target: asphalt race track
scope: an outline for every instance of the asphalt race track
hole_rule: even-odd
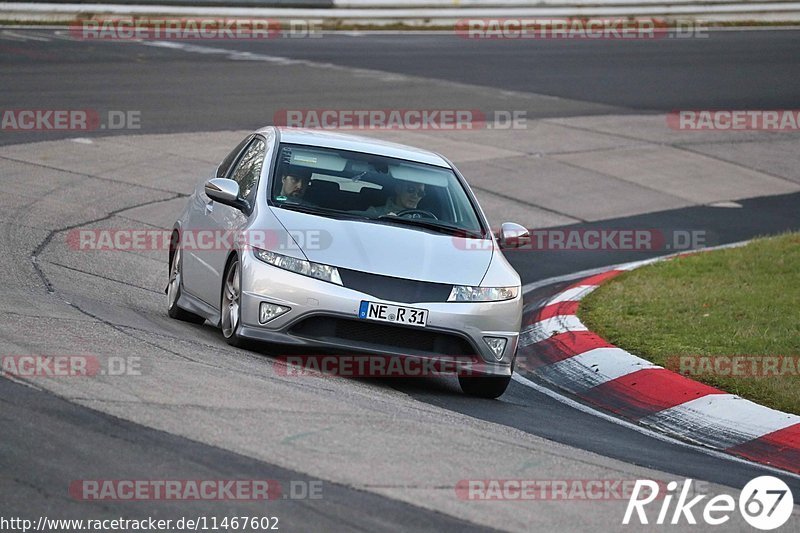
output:
[[[141,127],[115,130],[14,132],[0,134],[0,267],[2,271],[0,354],[91,354],[99,358],[138,358],[141,374],[79,378],[0,379],[0,516],[65,518],[278,516],[281,530],[533,530],[558,528],[564,531],[639,530],[645,526],[621,526],[626,500],[576,501],[472,501],[459,498],[455,486],[468,479],[621,480],[697,481],[705,494],[737,494],[748,480],[773,470],[639,431],[570,405],[556,395],[515,381],[497,402],[464,397],[454,378],[364,379],[290,377],[281,372],[278,347],[249,351],[229,347],[215,328],[176,322],[165,315],[166,253],[162,250],[84,253],[70,248],[66,236],[76,228],[169,228],[191,190],[244,134],[289,109],[463,109],[525,112],[524,130],[368,132],[375,136],[436,149],[454,160],[474,187],[493,226],[509,218],[536,229],[648,229],[669,237],[665,246],[645,251],[519,251],[506,254],[531,289],[525,302],[532,305],[568,283],[542,280],[675,251],[673,235],[699,231],[705,244],[723,244],[800,228],[800,135],[796,132],[681,132],[668,129],[663,114],[676,109],[794,109],[800,101],[800,31],[731,31],[711,33],[707,39],[643,41],[468,41],[450,35],[330,34],[317,39],[199,42],[89,42],[72,40],[64,30],[0,30],[0,109],[78,109],[134,111]],[[68,489],[75,480],[278,479],[285,495],[274,501],[79,501]],[[781,475],[799,502],[800,477]],[[752,531],[735,513],[725,529]],[[321,498],[303,498],[302,487],[321,485]],[[798,505],[787,530],[800,521]],[[699,530],[683,523],[669,530]]]
[[[198,41],[182,43],[206,49],[193,55],[165,46],[144,46],[131,42],[79,42],[56,38],[48,32],[49,42],[24,38],[32,33],[16,31],[0,40],[4,74],[3,104],[26,109],[51,99],[63,106],[141,110],[148,132],[173,132],[254,129],[272,121],[275,110],[290,108],[335,108],[413,107],[423,103],[433,109],[439,102],[435,94],[393,90],[387,86],[379,93],[369,91],[370,84],[352,80],[343,88],[312,72],[275,73],[258,61],[248,61],[244,54],[257,54],[300,61],[310,61],[487,87],[496,98],[467,101],[479,109],[525,109],[531,117],[664,111],[683,108],[792,109],[800,99],[797,81],[800,71],[796,53],[800,36],[796,31],[718,32],[705,39],[638,41],[474,41],[447,35],[379,35],[364,37],[337,35],[303,39],[274,39],[267,41]],[[498,90],[557,96],[561,101],[540,98],[504,100]],[[454,107],[463,103],[449,98],[445,101]],[[3,137],[2,144],[20,141]],[[497,98],[506,103],[503,108],[495,104]],[[24,140],[38,138],[30,132]],[[221,52],[238,52],[232,57]]]

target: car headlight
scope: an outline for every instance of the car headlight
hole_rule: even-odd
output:
[[[337,268],[308,261],[257,248],[253,248],[254,254],[258,259],[276,267],[306,276],[341,285],[343,284],[339,274]]]
[[[519,286],[501,287],[483,287],[461,286],[454,286],[448,298],[448,302],[479,302],[502,301],[515,298],[519,292]]]

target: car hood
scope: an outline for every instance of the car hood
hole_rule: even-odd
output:
[[[387,224],[348,220],[340,220],[283,209],[271,209],[274,214],[287,230],[300,232],[297,241],[302,251],[310,261],[353,270],[394,277],[422,281],[463,285],[479,285],[489,266],[493,252],[492,240],[481,241],[434,233],[427,230]]]

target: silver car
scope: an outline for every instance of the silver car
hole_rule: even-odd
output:
[[[199,323],[205,320],[220,327],[226,340],[234,346],[254,340],[283,345],[328,350],[333,354],[354,353],[437,361],[459,358],[473,362],[468,371],[458,371],[460,385],[467,394],[493,398],[505,392],[513,371],[522,316],[521,280],[499,249],[524,241],[527,231],[518,225],[506,222],[495,236],[466,181],[451,162],[440,155],[412,147],[333,132],[266,127],[248,136],[221,162],[212,178],[198,186],[174,227],[169,255],[168,314],[174,318]]]

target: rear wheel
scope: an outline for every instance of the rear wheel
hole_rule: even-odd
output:
[[[170,263],[169,274],[169,279],[167,289],[168,311],[168,315],[172,318],[196,324],[201,324],[205,321],[204,317],[185,310],[179,307],[178,303],[181,293],[182,277],[181,273],[182,269],[182,254],[180,245],[178,245],[172,255]]]
[[[223,336],[230,345],[238,347],[245,347],[246,343],[245,339],[239,336],[238,332],[240,328],[241,320],[241,280],[240,265],[238,257],[234,257],[229,263],[225,271],[221,293],[221,317],[220,324]]]
[[[473,396],[492,399],[497,398],[505,392],[511,380],[511,376],[459,376],[459,383],[464,393]]]

